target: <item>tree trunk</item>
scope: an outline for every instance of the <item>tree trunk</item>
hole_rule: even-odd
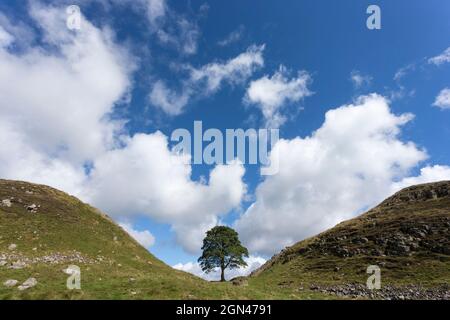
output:
[[[225,282],[225,280],[224,271],[225,269],[222,265],[221,270],[221,280],[219,281],[224,282]]]

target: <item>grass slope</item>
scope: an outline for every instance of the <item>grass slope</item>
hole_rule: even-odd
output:
[[[365,284],[367,278],[366,269],[368,265],[379,265],[382,269],[382,283],[396,285],[419,284],[429,288],[450,283],[450,181],[407,188],[391,197],[375,208],[357,218],[344,222],[329,230],[309,239],[300,242],[282,251],[249,277],[226,283],[210,283],[189,274],[172,269],[149,253],[103,213],[71,196],[50,187],[15,181],[0,180],[0,299],[333,299],[337,297],[309,288],[314,284],[332,285],[336,284],[357,283]],[[80,266],[82,290],[67,290],[66,285],[67,275],[62,270],[73,264]],[[10,279],[18,280],[20,284],[33,276],[39,283],[34,287],[20,292],[17,287],[5,287],[4,282]]]
[[[275,256],[252,275],[251,282],[255,285],[262,283],[271,287],[282,287],[293,292],[309,288],[312,284],[329,285],[338,285],[352,283],[365,284],[368,276],[366,270],[369,265],[380,265],[383,285],[404,286],[414,284],[426,288],[450,284],[450,182],[444,182],[425,184],[404,189],[386,200],[378,206],[357,218],[343,222],[331,229],[316,236],[297,243]]]
[[[0,269],[0,299],[232,299],[315,298],[324,296],[313,292],[307,292],[299,296],[294,296],[281,290],[268,290],[263,286],[236,286],[231,283],[210,283],[192,275],[173,269],[154,257],[104,214],[73,197],[50,187],[15,181],[0,180],[0,262],[4,261]],[[72,264],[79,266],[81,270],[81,290],[67,290],[66,285],[67,275],[62,271]],[[33,276],[39,283],[34,287],[21,292],[16,287]],[[11,288],[5,287],[4,282],[10,279],[18,280],[20,284]],[[15,249],[9,250],[10,245],[16,245]],[[20,267],[14,270],[13,266]]]

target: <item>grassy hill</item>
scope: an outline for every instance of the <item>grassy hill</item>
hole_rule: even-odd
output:
[[[0,180],[0,299],[292,299],[337,298],[336,293],[344,298],[367,297],[363,288],[367,278],[366,269],[368,265],[378,265],[381,269],[383,288],[393,291],[386,296],[375,296],[379,298],[392,298],[392,293],[402,297],[406,289],[414,297],[420,289],[422,296],[430,290],[428,297],[442,297],[449,293],[450,273],[450,181],[408,188],[391,197],[375,208],[357,218],[344,222],[317,236],[300,242],[284,250],[247,278],[240,278],[228,283],[210,283],[194,276],[171,268],[156,258],[140,245],[103,213],[71,196],[50,187],[15,181]],[[68,290],[66,286],[67,274],[63,271],[73,263],[81,268],[81,290]],[[17,287],[31,278],[37,279],[37,285],[20,291]],[[17,284],[10,287],[5,285],[6,280],[17,280]],[[419,289],[410,285],[424,287]]]
[[[307,289],[353,297],[358,296],[367,297],[376,293],[378,298],[443,298],[450,299],[450,181],[440,182],[409,187],[397,193],[366,213],[354,219],[340,223],[335,227],[314,237],[305,240],[285,249],[252,274],[252,280],[255,284],[262,283],[274,287],[278,286],[295,291]],[[370,264],[380,266],[383,291],[372,293],[364,289],[369,274],[365,271]]]
[[[246,286],[236,286],[231,283],[210,283],[187,273],[175,270],[165,264],[153,256],[103,213],[73,197],[47,186],[15,181],[0,180],[0,299],[215,299],[290,298],[282,290],[270,291],[262,291]],[[81,290],[67,290],[66,281],[69,276],[64,271],[70,265],[78,265],[81,270]],[[34,287],[21,291],[17,287],[30,278],[34,278],[38,281]],[[18,280],[17,284],[11,288],[3,284],[8,280]],[[301,296],[306,298],[324,296],[313,292]]]

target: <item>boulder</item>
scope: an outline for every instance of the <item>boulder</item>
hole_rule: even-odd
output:
[[[13,279],[8,279],[10,280],[6,280],[3,284],[5,285],[3,286],[9,287],[13,287],[17,285],[18,281]]]
[[[1,206],[7,207],[11,207],[12,205],[11,200],[9,199],[4,199],[3,201],[2,199]]]
[[[17,288],[21,291],[26,290],[33,287],[37,285],[38,282],[37,281],[35,278],[29,278],[21,285]]]

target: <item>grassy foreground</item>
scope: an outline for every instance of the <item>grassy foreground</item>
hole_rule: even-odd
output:
[[[211,283],[184,272],[174,270],[153,256],[104,214],[77,199],[50,187],[14,181],[0,180],[0,262],[5,261],[6,265],[0,266],[0,299],[293,299],[321,298],[325,295],[312,292],[297,292],[276,287],[269,289],[262,281],[251,279],[248,284],[237,286],[230,283]],[[67,274],[63,271],[71,264],[79,266],[81,271],[81,290],[68,290],[66,286]],[[29,278],[36,278],[37,286],[21,291],[16,287]],[[11,288],[2,284],[7,280],[16,280],[20,283]]]

